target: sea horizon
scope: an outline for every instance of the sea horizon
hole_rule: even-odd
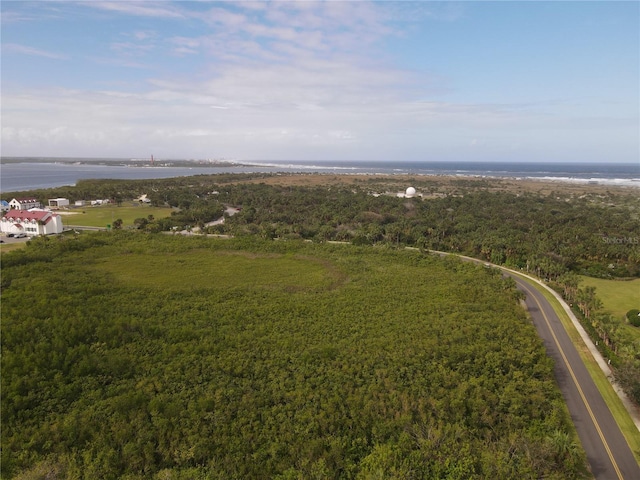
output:
[[[640,188],[640,163],[552,162],[521,162],[433,161],[335,160],[263,160],[191,159],[79,157],[25,157],[1,156],[0,192],[4,193],[71,186],[84,179],[121,179],[126,180],[183,177],[204,174],[241,173],[321,173],[365,175],[404,175],[447,176],[550,180],[571,183],[587,183]]]

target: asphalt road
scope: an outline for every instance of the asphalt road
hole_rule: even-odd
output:
[[[526,294],[526,305],[538,333],[544,343],[548,355],[555,360],[555,375],[573,421],[579,438],[586,453],[591,470],[596,480],[640,480],[640,467],[608,407],[586,368],[562,323],[544,295],[521,277],[497,265],[488,264],[477,259],[461,256],[461,259],[500,268],[504,274],[514,279],[518,288]],[[451,255],[445,252],[432,251],[442,256]]]
[[[526,305],[538,332],[543,341],[548,353],[555,361],[555,374],[561,391],[564,397],[593,474],[597,480],[640,480],[640,468],[609,409],[587,370],[563,325],[544,295],[520,277],[505,271],[505,273],[515,280],[518,288],[526,294]]]
[[[19,243],[24,243],[30,239],[30,237],[17,238],[13,237],[7,237],[5,233],[0,236],[0,240],[2,240],[2,243],[8,244]]]

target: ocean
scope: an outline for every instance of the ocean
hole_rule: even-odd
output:
[[[548,163],[535,163],[501,162],[489,163],[467,162],[417,162],[395,161],[341,161],[289,162],[255,161],[223,166],[214,166],[178,161],[178,166],[157,166],[127,159],[112,159],[101,161],[96,159],[14,158],[0,161],[0,193],[13,192],[73,185],[80,179],[150,179],[224,173],[276,173],[280,172],[353,174],[368,175],[451,175],[463,177],[489,177],[552,180],[570,182],[625,186],[640,188],[640,164]]]

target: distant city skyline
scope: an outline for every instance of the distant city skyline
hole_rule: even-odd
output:
[[[330,1],[326,2],[48,1],[2,1],[1,139],[3,156],[92,157],[225,158],[231,160],[264,160],[573,162],[640,163],[640,3],[635,1],[497,2],[400,2]]]

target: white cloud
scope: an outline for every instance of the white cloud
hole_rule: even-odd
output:
[[[150,31],[136,31],[131,34],[135,39],[140,41],[145,40],[151,39],[157,37],[157,36],[156,32]]]
[[[424,152],[443,156],[466,152],[499,152],[499,146],[519,144],[522,149],[537,147],[550,130],[566,132],[582,121],[571,122],[571,105],[559,116],[557,108],[542,109],[536,104],[508,105],[446,102],[440,94],[448,88],[445,80],[429,73],[402,68],[385,54],[385,40],[404,34],[401,30],[417,18],[434,15],[431,3],[341,2],[220,2],[215,4],[170,2],[90,2],[81,4],[115,20],[127,16],[118,34],[99,38],[106,49],[74,57],[100,64],[145,68],[130,76],[106,77],[100,90],[65,88],[64,84],[30,92],[15,82],[2,92],[3,125],[2,132],[3,155],[59,155],[134,156],[151,150],[164,157],[203,157],[316,159],[321,158],[417,158]],[[64,56],[8,42],[2,50],[59,59]],[[149,26],[154,17],[170,27]],[[85,65],[74,65],[80,73]],[[448,14],[445,8],[435,16]],[[143,76],[153,71],[153,79]]]
[[[19,44],[11,43],[2,43],[2,49],[4,53],[8,53],[28,55],[41,57],[58,60],[65,60],[69,59],[69,56],[62,54],[57,53],[31,47]]]
[[[507,126],[520,125],[524,136],[530,130],[561,127],[561,122],[535,117],[523,112],[509,112],[494,106],[458,105],[439,102],[404,102],[392,97],[366,103],[356,90],[339,102],[329,100],[313,102],[313,98],[331,95],[321,88],[312,94],[300,86],[311,82],[312,77],[298,77],[281,86],[275,85],[289,75],[288,71],[251,79],[257,85],[263,85],[262,98],[254,84],[233,85],[233,75],[210,85],[155,82],[153,90],[139,93],[113,91],[91,92],[75,90],[62,90],[5,95],[3,108],[13,112],[11,123],[2,127],[3,154],[41,154],[44,149],[52,154],[67,155],[70,150],[82,155],[128,156],[151,150],[163,156],[226,157],[252,159],[269,158],[309,159],[326,158],[389,158],[397,154],[409,155],[408,149],[442,150],[451,136],[464,132],[474,135],[483,130],[488,138]],[[285,93],[292,88],[300,88],[298,99]],[[472,148],[467,135],[460,141],[461,147]]]
[[[139,69],[149,69],[150,65],[140,61],[132,60],[130,55],[123,55],[120,57],[92,56],[86,57],[85,59],[99,65],[132,68]],[[103,81],[107,82],[108,78]]]
[[[154,45],[150,44],[143,44],[131,42],[115,42],[110,45],[111,50],[127,55],[134,56],[140,56],[146,54],[154,49]]]
[[[121,13],[134,16],[150,17],[155,18],[185,18],[185,14],[178,8],[167,2],[163,2],[145,1],[141,2],[131,1],[91,1],[84,4],[92,8]]]
[[[215,7],[208,10],[202,17],[206,22],[213,24],[221,25],[227,28],[237,29],[247,23],[247,16],[230,11],[224,8]]]

